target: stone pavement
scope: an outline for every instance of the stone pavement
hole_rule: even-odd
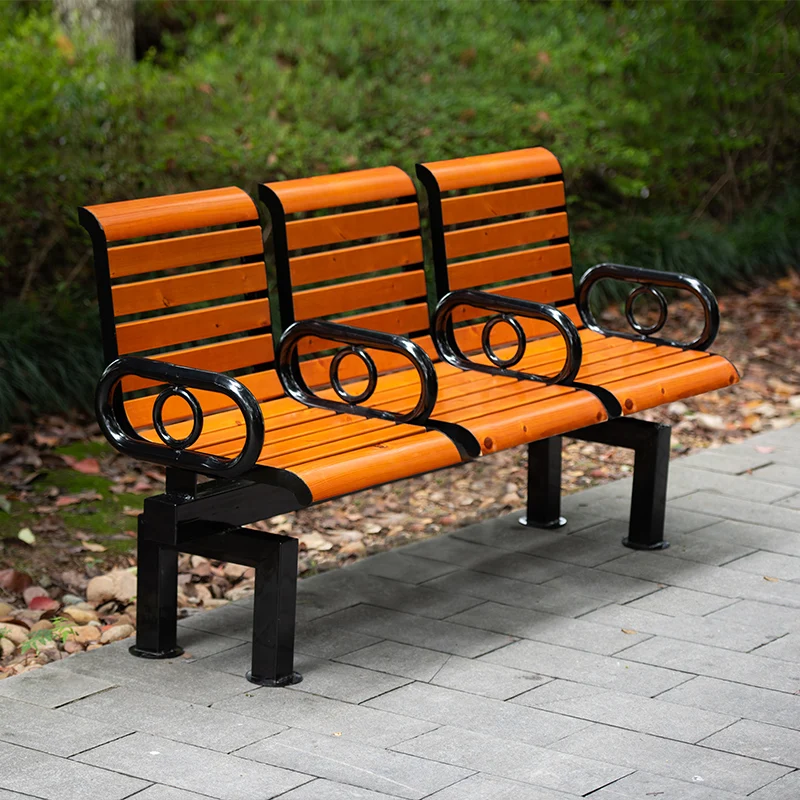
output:
[[[652,554],[623,549],[629,480],[571,495],[564,503],[569,526],[556,533],[522,529],[511,516],[369,558],[355,566],[301,582],[297,664],[306,680],[291,689],[258,688],[246,682],[251,617],[246,603],[192,616],[180,623],[180,642],[191,656],[164,663],[130,658],[125,641],[0,683],[0,800],[35,797],[47,800],[190,800],[197,797],[230,800],[378,800],[428,798],[432,800],[650,800],[798,800],[800,789],[800,425],[673,462],[669,493],[669,550]]]

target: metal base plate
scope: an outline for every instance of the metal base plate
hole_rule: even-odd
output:
[[[254,676],[250,670],[244,675],[249,682],[263,686],[270,687],[282,687],[300,683],[303,679],[301,674],[297,672],[293,672],[286,676],[277,679],[259,678]]]
[[[631,549],[638,550],[645,550],[649,551],[666,549],[670,546],[669,542],[662,540],[662,541],[650,544],[639,543],[632,541],[629,537],[625,537],[622,541],[623,545]]]
[[[181,647],[177,646],[173,649],[161,652],[148,651],[141,649],[134,645],[129,648],[129,653],[134,656],[147,659],[166,659],[175,658],[182,655],[184,651]]]
[[[564,526],[568,523],[566,517],[561,516],[556,519],[546,523],[528,523],[527,516],[523,515],[518,520],[519,524],[526,527],[541,529],[556,529]]]

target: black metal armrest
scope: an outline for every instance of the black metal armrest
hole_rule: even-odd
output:
[[[305,405],[404,423],[422,424],[427,421],[436,403],[438,388],[438,380],[432,361],[420,346],[404,337],[320,320],[306,320],[291,324],[282,335],[277,354],[278,371],[281,382],[288,395]],[[412,411],[403,414],[361,405],[372,396],[377,386],[378,374],[374,361],[364,348],[372,348],[401,354],[409,360],[419,375],[421,387],[419,399]],[[330,379],[332,388],[342,402],[320,397],[309,388],[302,376],[297,351],[301,339],[310,336],[347,345],[334,356],[330,365]],[[367,387],[359,395],[352,395],[342,386],[338,373],[342,359],[351,353],[359,358],[367,368]]]
[[[446,294],[437,306],[434,318],[434,344],[442,359],[458,368],[550,383],[570,384],[580,369],[582,357],[582,346],[579,334],[573,322],[560,310],[552,306],[514,298],[510,298],[475,290],[458,290]],[[525,353],[527,342],[524,330],[514,315],[542,320],[553,325],[564,340],[566,347],[565,362],[560,372],[554,376],[546,376],[509,369],[522,359]],[[473,361],[466,356],[456,341],[452,324],[452,315],[457,306],[469,306],[495,312],[495,316],[486,321],[482,334],[482,349],[492,365]],[[517,351],[509,358],[503,359],[494,352],[490,340],[491,331],[500,321],[508,324],[514,331],[517,337]]]
[[[713,293],[704,283],[689,275],[622,265],[603,263],[590,268],[584,275],[580,283],[577,302],[580,315],[587,328],[606,335],[614,335],[636,340],[644,340],[688,349],[705,350],[712,344],[718,333],[720,320],[718,303]],[[689,342],[679,342],[666,338],[652,336],[663,328],[668,316],[668,304],[658,286],[688,291],[699,299],[703,307],[705,322],[703,331],[697,338]],[[628,322],[636,333],[609,331],[598,324],[589,305],[590,293],[595,284],[603,279],[611,279],[640,285],[629,294],[624,311]],[[645,294],[654,297],[659,304],[659,318],[653,325],[645,326],[636,321],[633,310],[633,304],[638,297]]]
[[[101,429],[111,444],[122,453],[143,460],[220,477],[237,477],[252,469],[260,456],[264,440],[264,422],[259,403],[247,387],[235,379],[217,373],[134,356],[124,356],[111,363],[104,372],[98,384],[95,397],[95,411]],[[238,456],[229,459],[188,449],[199,440],[203,426],[203,411],[191,388],[227,395],[243,413],[245,424],[245,443]],[[163,444],[152,442],[139,435],[130,425],[118,397],[118,387],[125,376],[135,376],[168,384],[155,399],[152,414],[153,427]],[[167,432],[163,420],[163,406],[170,396],[177,396],[186,401],[192,411],[193,427],[188,436],[178,441]]]

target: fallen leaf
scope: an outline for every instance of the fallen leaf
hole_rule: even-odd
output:
[[[54,611],[59,609],[61,604],[48,596],[38,596],[33,598],[29,604],[29,608],[32,610],[43,611]]]
[[[764,576],[764,580],[768,581],[769,582],[778,582],[781,580],[778,578],[768,576]]]
[[[55,502],[56,507],[60,508],[85,502],[89,502],[98,501],[103,499],[102,495],[93,490],[85,490],[85,491],[70,495],[63,495],[57,498]]]
[[[62,458],[69,467],[84,474],[95,475],[100,474],[100,467],[98,461],[93,458],[86,458],[79,460],[72,456],[66,455],[62,455]]]
[[[636,634],[637,634],[637,631],[633,629],[628,629],[624,628],[620,630],[625,634],[631,635]]]
[[[300,543],[306,550],[325,551],[332,549],[333,546],[331,542],[325,539],[319,532],[314,531],[308,534],[303,534],[298,537]]]
[[[15,594],[21,594],[25,589],[33,584],[31,577],[25,573],[9,568],[10,569],[0,570],[0,587],[6,591]]]
[[[82,544],[82,549],[87,551],[94,552],[105,552],[107,548],[100,544],[84,540],[81,544]]]
[[[33,546],[36,542],[36,538],[30,528],[24,527],[17,533],[17,538],[27,544]]]
[[[0,495],[0,510],[6,513],[11,513],[11,504],[5,495]]]

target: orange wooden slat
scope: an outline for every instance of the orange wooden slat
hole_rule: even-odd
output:
[[[112,279],[200,264],[262,254],[263,248],[261,228],[257,225],[245,228],[225,230],[114,247],[108,249],[110,275]]]
[[[222,188],[172,195],[131,200],[86,207],[88,211],[99,220],[108,242],[172,232],[258,220],[258,215],[254,203],[244,191],[235,187]]]
[[[307,248],[416,230],[419,226],[418,209],[416,203],[398,205],[292,221],[286,224],[288,250]]]
[[[409,272],[404,272],[308,290],[294,293],[295,316],[298,320],[343,313],[350,311],[424,297],[426,293],[425,276],[421,269]]]
[[[225,372],[271,362],[274,356],[271,334],[258,334],[226,341],[149,356],[153,360],[165,362],[217,372]],[[123,379],[123,391],[133,391],[157,385],[157,382],[136,377]]]
[[[139,282],[119,285],[112,288],[115,316],[119,316],[179,306],[266,290],[267,286],[265,266],[262,260],[254,263],[168,276]]]
[[[449,265],[448,270],[450,290],[470,288],[501,281],[539,274],[571,267],[570,245],[565,243],[495,256],[459,262]]]
[[[309,211],[411,196],[415,194],[414,186],[409,176],[397,167],[384,167],[263,184],[277,195],[286,214]]]
[[[409,265],[421,263],[423,259],[422,241],[419,235],[346,248],[342,248],[309,255],[297,256],[290,259],[290,266],[293,285],[297,286]]]
[[[448,225],[564,206],[565,202],[564,185],[561,181],[525,186],[502,190],[444,198],[442,202],[443,225]]]
[[[441,191],[445,191],[560,175],[562,171],[558,161],[552,153],[541,147],[475,156],[444,161],[426,163],[422,165],[434,175]]]
[[[549,214],[453,231],[445,233],[445,244],[448,257],[453,258],[504,249],[568,236],[567,214],[562,212]]]
[[[118,324],[116,328],[119,354],[139,352],[162,347],[266,327],[269,323],[269,308],[267,299],[256,299],[196,310]]]

